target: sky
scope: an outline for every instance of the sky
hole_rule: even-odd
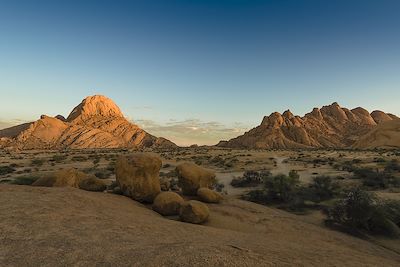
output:
[[[198,144],[216,144],[219,140],[232,138],[258,125],[264,115],[288,109],[302,116],[313,108],[336,102],[345,107],[352,108],[361,106],[371,111],[377,109],[400,115],[400,0],[339,0],[213,1],[164,1],[70,0],[44,1],[0,0],[0,129],[23,122],[35,120],[42,114],[54,116],[60,114],[65,116],[88,95],[101,94],[112,98],[127,117],[151,133],[168,138],[181,145]]]

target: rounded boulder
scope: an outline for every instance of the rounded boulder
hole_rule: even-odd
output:
[[[160,158],[156,154],[150,153],[132,153],[134,154],[118,157],[115,168],[117,185],[121,188],[124,195],[128,196],[137,201],[152,203],[154,199],[161,191],[160,186],[159,173],[162,163]]]
[[[192,201],[188,201],[181,204],[179,216],[182,221],[185,222],[196,224],[200,224],[206,222],[209,216],[209,209],[206,204],[202,203],[202,202],[194,200],[190,200]]]
[[[197,194],[200,200],[207,203],[220,203],[223,198],[221,194],[208,188],[205,188],[203,187],[198,189]]]
[[[176,172],[178,176],[178,183],[181,188],[184,195],[196,195],[199,188],[204,187],[211,187],[216,182],[215,173],[212,171],[201,167],[193,163],[182,163],[176,167]]]
[[[181,204],[184,203],[184,199],[178,194],[174,192],[163,192],[159,194],[158,194],[156,198],[154,199],[153,206],[152,205],[153,210],[164,216],[178,215],[180,210]]]

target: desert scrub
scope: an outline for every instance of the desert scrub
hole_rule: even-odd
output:
[[[22,185],[30,185],[34,183],[39,177],[35,176],[19,176],[21,177],[16,177],[11,183],[11,184]]]
[[[257,186],[263,183],[264,179],[272,174],[268,171],[263,171],[259,172],[255,171],[245,171],[242,177],[236,178],[235,178],[231,181],[231,185],[234,187],[250,187]]]
[[[50,160],[50,161],[60,163],[66,160],[67,158],[67,156],[65,155],[54,155]]]
[[[88,158],[84,156],[78,155],[79,156],[74,156],[70,159],[73,161],[86,161]]]
[[[384,201],[379,199],[375,194],[357,188],[351,190],[341,199],[336,202],[333,207],[326,210],[327,217],[326,222],[328,226],[339,226],[350,232],[361,234],[364,232],[371,234],[381,234],[393,237],[400,237],[400,201]]]
[[[393,175],[394,174],[390,171],[385,170],[383,171],[376,170],[369,168],[361,168],[354,170],[354,172],[353,179],[361,179],[363,185],[366,187],[377,189],[384,189],[392,187],[400,187],[400,178]]]
[[[0,166],[0,175],[10,174],[9,173],[15,172],[15,169],[9,166]]]
[[[44,160],[42,159],[33,159],[31,162],[32,166],[42,166],[44,164]]]

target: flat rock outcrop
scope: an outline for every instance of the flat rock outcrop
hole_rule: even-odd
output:
[[[60,115],[53,117],[42,115],[40,119],[31,123],[27,123],[9,128],[0,130],[0,138],[7,138],[9,142],[0,142],[3,147],[10,146],[16,147],[20,149],[56,149],[73,148],[77,149],[86,148],[131,148],[160,147],[177,147],[174,143],[164,138],[158,138],[146,132],[136,125],[130,122],[125,118],[117,105],[110,99],[104,96],[98,95],[86,97],[77,107],[75,107],[66,119]]]
[[[227,141],[222,141],[217,145],[221,147],[252,149],[265,149],[322,148],[346,148],[352,146],[359,138],[367,133],[381,123],[386,121],[390,121],[397,118],[394,114],[387,114],[381,111],[375,111],[370,114],[368,111],[360,107],[351,110],[341,107],[337,102],[321,108],[315,108],[309,113],[302,117],[293,115],[288,109],[282,114],[275,112],[269,116],[265,116],[260,125],[240,136]]]

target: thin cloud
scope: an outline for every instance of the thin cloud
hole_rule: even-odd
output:
[[[181,121],[171,121],[161,124],[151,120],[137,120],[134,122],[150,133],[157,136],[161,136],[171,140],[179,145],[186,146],[193,144],[204,145],[212,145],[217,143],[222,140],[230,139],[242,134],[248,129],[243,124],[237,123],[229,127],[218,122],[213,121],[207,122],[196,119],[188,119]]]

